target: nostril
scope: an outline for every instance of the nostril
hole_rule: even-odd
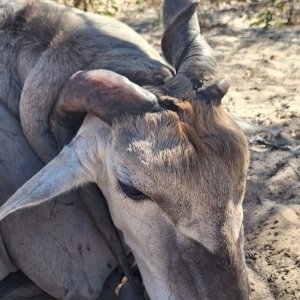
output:
[[[185,246],[183,241],[180,248],[181,258],[187,267],[188,281],[194,281],[196,286],[200,287],[199,292],[201,292],[201,286],[204,287],[207,294],[207,299],[238,300],[249,300],[249,285],[247,277],[246,268],[243,258],[243,251],[234,251],[230,250],[225,246],[220,247],[213,252],[203,246],[200,242],[190,239],[185,238]]]

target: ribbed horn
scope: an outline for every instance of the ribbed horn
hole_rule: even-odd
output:
[[[216,60],[211,49],[200,33],[200,29],[196,10],[199,3],[197,0],[165,0],[163,9],[164,31],[162,42],[162,47],[163,53],[166,59],[175,69],[177,73],[174,78],[167,83],[168,89],[171,95],[179,98],[211,100],[218,103],[228,90],[229,86],[228,80],[219,76]]]

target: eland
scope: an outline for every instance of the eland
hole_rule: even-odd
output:
[[[57,5],[49,1],[16,0],[3,2],[0,6],[0,67],[0,142],[0,278],[19,268],[46,292],[58,299],[95,299],[99,296],[104,282],[115,266],[121,265],[133,285],[137,285],[130,269],[123,243],[133,253],[148,295],[152,300],[209,299],[245,300],[250,298],[243,246],[243,200],[249,158],[246,140],[240,128],[224,110],[221,101],[229,87],[228,79],[219,72],[213,53],[201,35],[196,12],[198,0],[165,0],[163,10],[164,32],[162,40],[162,50],[166,61],[145,41],[130,28],[116,20]]]

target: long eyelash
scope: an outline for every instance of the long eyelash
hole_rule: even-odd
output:
[[[122,190],[122,189],[119,183],[119,180],[116,181],[118,182],[114,183],[114,188],[119,192],[123,191]]]
[[[133,200],[143,200],[147,198],[147,196],[141,191],[137,189],[132,185],[131,186],[126,184],[119,180],[118,181],[119,187],[124,194],[128,197]]]
[[[128,169],[124,166],[122,165],[118,165],[116,168],[118,176],[118,179],[122,182],[127,185],[133,185],[132,181],[130,177]]]

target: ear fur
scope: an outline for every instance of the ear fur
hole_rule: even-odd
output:
[[[199,93],[196,89],[196,92],[199,96],[200,100],[206,101],[210,101],[215,105],[220,105],[221,103],[222,98],[224,97],[228,90],[230,85],[228,77],[224,77],[224,78],[209,86],[204,89],[199,91]]]

